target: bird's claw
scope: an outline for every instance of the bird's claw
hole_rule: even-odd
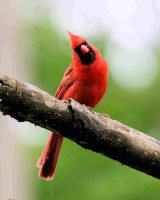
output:
[[[111,118],[108,114],[100,113],[100,115],[105,116],[103,117]]]

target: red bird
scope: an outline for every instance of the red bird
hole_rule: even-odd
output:
[[[66,71],[62,80],[56,92],[55,97],[59,99],[65,99],[72,98],[78,102],[87,106],[94,108],[98,103],[103,96],[106,90],[107,85],[108,69],[108,65],[102,56],[97,48],[90,44],[82,37],[68,32],[70,37],[72,52],[72,61],[70,65]],[[51,133],[48,142],[39,159],[37,163],[37,167],[39,168],[39,177],[49,180],[53,179],[55,172],[56,165],[62,143],[63,137],[54,133]]]

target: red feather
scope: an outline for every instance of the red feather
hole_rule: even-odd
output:
[[[107,86],[108,66],[106,62],[103,58],[98,50],[93,46],[88,44],[84,38],[80,36],[75,35],[69,32],[69,34],[71,41],[71,46],[73,51],[72,62],[66,71],[62,80],[56,92],[55,96],[59,99],[65,99],[72,98],[80,103],[88,106],[94,108],[98,103],[104,94]],[[47,180],[53,179],[55,172],[56,165],[58,158],[61,146],[63,139],[63,137],[54,133],[51,133],[47,144],[40,158],[37,163],[37,167],[39,167],[39,176]]]

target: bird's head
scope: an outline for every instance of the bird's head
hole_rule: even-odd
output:
[[[78,55],[79,58],[83,65],[84,64],[90,64],[94,62],[96,57],[96,50],[97,52],[96,48],[91,45],[87,43],[86,39],[81,36],[76,35],[69,32],[68,32],[70,39],[71,44],[71,48],[73,49],[74,54]]]

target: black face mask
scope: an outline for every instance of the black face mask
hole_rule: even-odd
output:
[[[83,43],[74,49],[74,50],[78,55],[80,59],[83,64],[91,64],[95,59],[95,53],[91,47],[89,46],[87,42],[85,42]],[[85,45],[89,50],[87,53],[83,53],[81,50],[81,45]]]

